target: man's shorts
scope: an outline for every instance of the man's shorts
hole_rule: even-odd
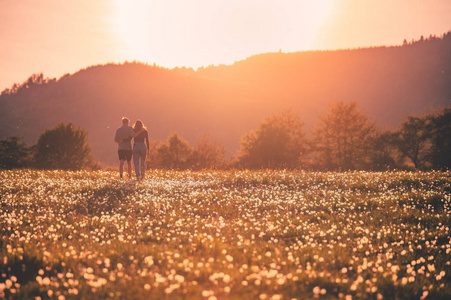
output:
[[[132,151],[130,150],[118,150],[119,160],[127,160],[129,162],[131,161],[132,155]]]

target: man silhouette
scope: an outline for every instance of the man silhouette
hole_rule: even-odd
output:
[[[127,161],[129,178],[133,177],[132,176],[131,171],[132,170],[131,165],[132,151],[131,140],[134,134],[134,130],[129,124],[129,119],[123,116],[122,121],[122,126],[117,129],[114,140],[118,145],[118,154],[120,163],[119,168],[120,178],[123,178],[123,168],[125,161]]]

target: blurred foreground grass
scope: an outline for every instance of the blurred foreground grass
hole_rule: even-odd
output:
[[[152,171],[143,182],[119,180],[116,172],[0,171],[0,297],[24,299],[97,299],[101,298],[122,299],[332,299],[336,298],[351,299],[451,299],[451,294],[451,195],[451,172],[329,173],[269,171],[188,172]]]

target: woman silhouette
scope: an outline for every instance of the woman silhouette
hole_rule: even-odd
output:
[[[148,136],[148,132],[141,120],[137,120],[134,125],[133,128],[135,132],[134,138],[133,153],[133,158],[135,173],[137,180],[141,180],[144,179],[146,166],[145,163],[146,159],[146,155],[150,154],[149,140]]]

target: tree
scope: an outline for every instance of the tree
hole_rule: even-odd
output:
[[[391,140],[391,132],[387,131],[381,133],[377,131],[375,135],[369,139],[369,144],[368,154],[369,160],[368,169],[375,171],[385,171],[389,169],[394,169],[399,168],[399,165],[397,164],[395,159],[396,155],[396,148],[392,145]]]
[[[46,129],[39,138],[36,147],[35,163],[37,167],[47,169],[78,170],[89,166],[92,160],[90,147],[87,142],[87,131],[79,127],[75,128],[74,124],[70,123],[67,124],[61,123],[50,129]]]
[[[192,148],[189,143],[179,136],[178,133],[173,133],[167,138],[167,143],[159,146],[157,150],[159,157],[160,161],[160,165],[164,168],[169,169],[186,169],[188,166],[188,161],[192,152]]]
[[[316,162],[320,168],[332,170],[348,170],[363,169],[367,168],[370,161],[371,139],[375,136],[376,130],[374,122],[370,121],[364,113],[359,110],[356,102],[345,103],[340,102],[330,104],[328,111],[324,116],[320,117],[320,122],[314,133],[312,145],[316,155]]]
[[[150,149],[148,159],[146,159],[146,169],[155,169],[159,167],[161,163],[160,157],[159,156],[158,151],[159,145],[163,142],[149,138]]]
[[[437,169],[451,169],[451,107],[447,107],[440,112],[429,117],[430,123],[431,142],[430,157],[432,166]]]
[[[26,144],[22,142],[20,137],[9,137],[3,140],[0,140],[0,169],[11,169],[27,167],[31,165],[31,149]]]
[[[196,147],[192,153],[190,160],[191,166],[195,169],[214,169],[222,166],[224,162],[225,150],[223,146],[210,138],[211,137],[205,134],[202,139],[197,143]]]
[[[303,125],[298,116],[289,111],[285,111],[279,115],[274,115],[269,117],[262,122],[257,130],[249,133],[242,137],[241,142],[240,151],[238,159],[240,165],[250,168],[274,168],[278,169],[285,168],[297,168],[301,163],[300,159],[306,148],[305,145],[304,134],[302,130]]]
[[[412,163],[416,169],[424,169],[430,167],[429,159],[431,146],[431,135],[430,118],[426,116],[421,117],[409,116],[406,119],[395,132],[393,132],[391,137],[392,143],[399,151],[402,159],[408,158]]]

